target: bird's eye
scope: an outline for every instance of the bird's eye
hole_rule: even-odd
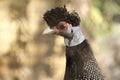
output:
[[[61,29],[65,29],[65,27],[66,26],[62,25],[58,27]]]
[[[58,23],[57,27],[56,25],[57,29],[63,30],[67,27],[66,22],[61,22],[59,23]]]

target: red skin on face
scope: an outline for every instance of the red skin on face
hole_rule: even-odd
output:
[[[67,30],[70,26],[70,24],[64,21],[60,21],[62,22],[59,22],[57,26],[54,26],[53,30],[54,30],[56,34],[60,34],[58,33],[63,32]],[[60,28],[62,24],[63,28],[62,29]]]

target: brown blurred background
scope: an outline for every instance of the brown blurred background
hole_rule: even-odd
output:
[[[66,5],[66,6],[69,11],[76,10],[79,14],[81,18],[81,26],[84,34],[90,43],[96,58],[103,72],[107,78],[109,80],[120,80],[120,0],[0,0],[0,80],[63,80],[65,67],[65,52],[64,41],[62,37],[54,36],[43,36],[42,33],[43,31],[47,26],[45,22],[42,17],[43,17],[44,12],[45,12],[50,9],[57,6],[62,6]]]

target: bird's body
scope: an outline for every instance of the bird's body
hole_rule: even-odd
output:
[[[66,45],[66,67],[64,80],[104,80],[104,77],[101,72],[100,68],[99,68],[95,58],[94,57],[93,53],[87,41],[85,40],[80,44],[76,46],[71,47],[67,47]]]
[[[64,36],[66,47],[66,66],[64,80],[105,80],[103,75],[99,67],[95,58],[91,49],[80,28],[80,26],[79,26],[81,21],[79,16],[76,12],[70,13],[69,13],[65,7],[59,7],[52,9],[44,14],[44,19],[47,23],[48,25],[52,30],[52,32],[48,31],[46,32],[49,33],[50,33],[62,36],[63,38]]]

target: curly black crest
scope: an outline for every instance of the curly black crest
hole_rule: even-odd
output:
[[[44,19],[47,23],[50,28],[54,27],[55,26],[61,21],[65,21],[73,25],[74,26],[78,26],[80,23],[80,18],[78,14],[74,11],[75,12],[69,13],[66,8],[67,7],[62,8],[64,7],[58,7],[54,8],[46,12],[43,17]]]

